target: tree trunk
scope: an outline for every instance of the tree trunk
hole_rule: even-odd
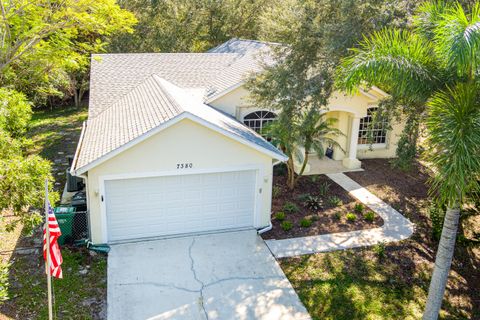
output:
[[[296,181],[303,175],[305,169],[308,162],[309,156],[307,151],[306,149],[304,153],[304,157],[303,161],[302,166],[298,174]]]
[[[441,307],[445,291],[449,273],[453,257],[459,221],[460,212],[460,208],[448,208],[445,217],[441,236],[436,256],[435,264],[432,277],[430,284],[427,302],[425,311],[423,315],[423,320],[437,320]]]
[[[287,169],[288,173],[287,180],[287,185],[290,190],[293,190],[295,185],[295,177],[294,162],[291,156],[288,160],[287,163]]]
[[[78,91],[75,87],[74,90],[74,105],[77,109],[80,105],[80,101]]]

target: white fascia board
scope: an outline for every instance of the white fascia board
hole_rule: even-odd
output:
[[[79,168],[74,171],[75,175],[79,175],[84,173],[104,162],[125,151],[130,148],[154,135],[159,132],[177,123],[187,117],[187,113],[183,113],[163,123],[140,136],[113,150],[84,166]]]
[[[276,153],[246,139],[232,133],[196,115],[186,112],[192,117],[189,117],[191,120],[201,124],[202,125],[209,128],[238,142],[248,146],[262,153],[267,155],[273,159],[276,159],[282,161],[288,161],[288,156],[278,153]]]
[[[206,104],[208,104],[222,97],[245,84],[245,81],[241,81],[237,83],[217,93],[216,93],[211,97],[206,100],[205,101]]]
[[[81,149],[82,148],[84,135],[87,123],[85,120],[82,125],[82,128],[79,140],[74,156],[70,170],[70,174],[75,175],[75,171],[74,168],[75,168],[79,153]]]
[[[233,139],[258,151],[269,156],[269,157],[283,161],[287,161],[288,157],[274,152],[264,148],[254,143],[247,140],[227,131],[189,112],[183,112],[183,113],[171,119],[149,131],[144,134],[113,150],[103,156],[80,168],[76,169],[73,173],[77,176],[81,175],[93,168],[130,148],[180,121],[187,118],[202,125]]]

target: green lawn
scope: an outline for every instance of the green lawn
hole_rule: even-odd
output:
[[[406,283],[402,277],[401,265],[385,261],[381,262],[372,250],[348,250],[339,252],[320,254],[281,260],[281,266],[305,305],[314,319],[333,319],[337,320],[368,319],[420,319],[426,297],[426,289],[428,282],[424,274],[414,283]]]
[[[68,165],[66,158],[69,155],[74,155],[83,123],[87,117],[87,108],[81,108],[65,107],[60,109],[35,111],[31,121],[28,136],[32,139],[33,143],[30,152],[38,154],[52,162],[53,172],[56,182],[55,189],[61,191],[65,183],[65,171]]]
[[[389,320],[421,319],[427,296],[430,277],[438,243],[433,239],[431,225],[427,210],[430,204],[428,199],[426,182],[428,175],[421,169],[407,173],[391,168],[386,160],[362,160],[365,171],[347,174],[401,212],[415,224],[415,233],[410,239],[381,246],[310,255],[279,260],[279,263],[303,302],[313,319],[358,320],[362,319]],[[462,219],[462,225],[456,249],[440,319],[458,320],[469,319],[480,319],[480,246],[474,235],[480,231],[480,216],[473,214],[467,218]]]
[[[39,228],[33,236],[23,236],[20,225],[12,233],[0,232],[0,319],[47,319],[47,311],[46,279],[44,263],[40,247],[41,242],[41,233]],[[105,255],[95,254],[91,255],[86,249],[62,247],[62,254],[64,261],[62,266],[64,279],[53,280],[55,303],[55,314],[57,319],[98,319],[99,313],[105,310],[106,282],[106,259]],[[35,111],[28,135],[34,141],[30,152],[38,154],[52,161],[53,172],[56,182],[55,188],[60,192],[65,183],[65,170],[67,166],[66,155],[73,155],[80,135],[82,124],[87,116],[86,108],[61,108],[53,110]],[[9,285],[6,290],[2,288],[2,266],[7,266],[7,281]],[[36,252],[24,254],[12,251],[16,248],[36,248]],[[1,303],[2,294],[6,292],[9,298]]]

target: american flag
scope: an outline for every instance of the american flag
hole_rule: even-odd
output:
[[[52,208],[50,204],[47,199],[48,213],[48,223],[50,239],[50,274],[57,278],[63,278],[62,272],[61,265],[63,261],[57,239],[61,236],[61,232]],[[44,226],[43,235],[43,253],[45,261],[47,260],[47,251],[46,230]]]

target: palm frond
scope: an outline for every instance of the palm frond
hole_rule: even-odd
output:
[[[440,81],[435,77],[438,73],[436,69],[437,62],[432,45],[419,36],[407,31],[385,30],[373,33],[369,38],[365,37],[358,48],[352,49],[353,55],[343,60],[338,70],[337,79],[337,86],[350,92],[355,92],[359,86],[366,83],[384,88],[399,97],[407,97],[412,100],[416,97],[419,100],[424,99]]]
[[[446,3],[444,0],[437,0],[435,1],[428,1],[421,3],[417,9],[413,22],[415,32],[423,37],[428,41],[432,41],[435,35],[434,31],[438,26],[443,14],[447,11],[447,9],[451,8],[451,4]]]
[[[480,106],[478,93],[480,89],[474,83],[459,84],[452,88],[434,94],[428,103],[429,112],[426,122],[427,129],[429,133],[427,143],[429,147],[425,154],[436,170],[436,174],[432,182],[433,195],[437,197],[441,202],[451,206],[460,204],[467,194],[479,188],[477,181],[480,174]]]
[[[444,64],[447,68],[453,68],[461,76],[473,76],[473,72],[475,72],[479,64],[480,36],[480,3],[477,3],[472,6],[470,14],[467,15],[461,5],[459,4],[449,8],[441,15],[441,19],[434,31],[435,36],[434,38],[437,55],[443,60]]]

